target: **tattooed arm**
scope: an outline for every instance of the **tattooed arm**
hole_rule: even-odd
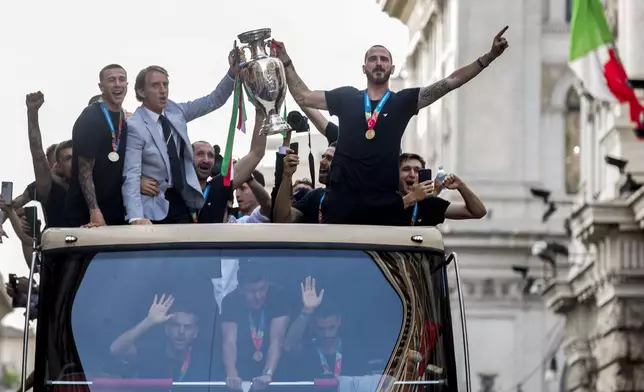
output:
[[[447,77],[439,81],[421,89],[419,93],[418,100],[417,109],[425,108],[444,96],[451,91],[460,87],[478,75],[483,69],[479,63],[479,60],[483,66],[486,67],[494,60],[494,55],[487,53],[476,61],[455,71]]]
[[[41,132],[39,127],[38,110],[29,108],[28,113],[28,127],[29,141],[35,175],[36,193],[35,191],[36,199],[41,202],[46,202],[49,196],[52,184],[53,177],[42,144]]]
[[[273,40],[273,46],[271,50],[271,56],[277,56],[284,65],[288,87],[291,94],[299,106],[323,110],[328,110],[324,91],[311,91],[302,80],[297,73],[287,52],[283,42]]]
[[[301,79],[295,70],[293,65],[287,62],[286,68],[285,66],[287,83],[291,94],[299,106],[304,107],[309,107],[315,109],[328,110],[324,91],[311,91]]]
[[[98,206],[95,189],[93,178],[94,159],[90,159],[80,156],[78,157],[79,173],[79,183],[90,213],[90,219],[89,226],[101,226],[105,225],[105,222],[101,212]]]

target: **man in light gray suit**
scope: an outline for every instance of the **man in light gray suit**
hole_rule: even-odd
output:
[[[122,191],[127,220],[132,224],[173,223],[191,223],[190,209],[200,209],[204,203],[204,197],[194,167],[194,159],[192,147],[187,132],[187,123],[212,112],[224,105],[233,92],[235,77],[239,69],[238,61],[233,61],[234,53],[230,52],[229,59],[230,69],[212,93],[204,97],[185,103],[176,103],[168,99],[169,84],[167,71],[159,66],[150,66],[144,69],[138,74],[135,84],[136,98],[143,103],[127,120],[128,131],[126,157],[124,163],[124,182]],[[140,194],[141,175],[155,180],[159,187],[159,194],[153,197]]]

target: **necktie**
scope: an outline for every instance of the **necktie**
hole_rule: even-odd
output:
[[[183,173],[183,163],[178,154],[178,150],[172,134],[172,127],[168,119],[164,116],[160,114],[159,118],[161,123],[170,161],[170,167],[172,178],[172,183],[177,193],[182,191],[185,179]],[[179,138],[181,146],[183,141]]]

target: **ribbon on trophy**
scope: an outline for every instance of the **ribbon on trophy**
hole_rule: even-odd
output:
[[[221,170],[221,174],[224,178],[223,179],[224,186],[230,186],[233,178],[232,167],[232,152],[235,134],[235,130],[239,130],[246,133],[246,116],[242,83],[239,73],[235,79],[234,90],[233,105],[231,118]]]

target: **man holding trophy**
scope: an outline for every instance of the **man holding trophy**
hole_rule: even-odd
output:
[[[366,52],[362,69],[367,79],[367,88],[361,91],[353,87],[342,87],[329,91],[311,91],[297,74],[283,43],[271,40],[271,54],[281,60],[281,65],[267,64],[264,68],[264,81],[261,88],[254,85],[248,95],[254,106],[264,106],[270,120],[264,127],[270,135],[287,130],[287,125],[279,123],[275,115],[284,99],[283,95],[286,88],[282,87],[284,75],[293,98],[301,106],[328,111],[339,118],[340,135],[331,169],[328,200],[323,210],[325,223],[340,224],[407,225],[402,198],[399,193],[399,172],[398,161],[402,136],[411,117],[449,92],[463,85],[476,76],[502,54],[509,45],[503,36],[507,26],[494,37],[491,50],[472,63],[455,71],[444,79],[424,88],[413,88],[395,92],[389,90],[389,79],[395,69],[390,52],[384,46],[374,45]],[[252,59],[258,51],[264,51],[265,41],[270,35],[270,29],[261,29],[264,33],[260,44],[251,45]],[[248,92],[250,75],[246,76],[242,69],[242,77]],[[238,36],[242,42],[252,33],[260,31],[256,30]],[[254,75],[258,75],[259,68],[255,67]]]

